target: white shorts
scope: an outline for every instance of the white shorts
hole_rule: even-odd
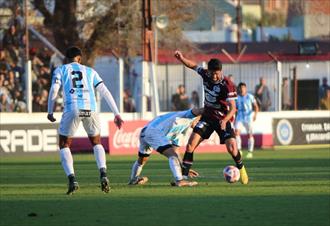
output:
[[[65,136],[70,137],[74,136],[75,133],[78,128],[81,121],[82,121],[84,129],[88,135],[88,136],[92,137],[100,134],[100,122],[98,114],[95,112],[89,112],[91,113],[89,117],[81,117],[79,116],[79,112],[64,112],[61,119],[59,127],[59,134]]]
[[[253,122],[251,121],[246,121],[236,120],[235,123],[235,129],[240,130],[240,131],[244,129],[246,130],[247,134],[253,134],[253,125],[252,127]]]
[[[164,146],[173,145],[170,141],[161,130],[151,127],[145,127],[145,128],[141,130],[140,139],[139,154],[141,154],[144,156],[149,156],[152,152],[152,150],[156,150],[160,147]]]

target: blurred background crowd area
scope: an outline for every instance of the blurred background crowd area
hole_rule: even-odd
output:
[[[26,112],[25,83],[25,79],[26,43],[25,26],[20,5],[16,5],[12,15],[9,20],[6,27],[2,31],[2,41],[0,49],[0,110],[3,112]],[[52,57],[53,53],[39,42],[32,42],[32,44],[28,50],[30,59],[32,64],[32,87],[33,103],[32,108],[33,112],[47,112],[47,103],[48,93],[51,83],[51,74],[55,67]],[[61,98],[59,98],[58,103],[56,107],[59,112],[61,109]]]
[[[253,75],[244,76],[245,70],[237,67],[239,58],[243,64],[251,64],[251,68],[263,66],[275,59],[263,56],[270,51],[280,58],[291,60],[301,60],[308,69],[314,62],[317,68],[304,77],[315,80],[317,88],[311,91],[318,97],[312,100],[318,103],[309,109],[328,109],[330,98],[328,81],[330,74],[329,68],[330,38],[330,2],[325,0],[191,0],[171,1],[151,0],[154,25],[156,60],[158,64],[161,111],[181,110],[202,105],[203,98],[202,89],[186,77],[187,72],[178,68],[172,55],[175,49],[180,49],[199,63],[207,61],[212,56],[219,57],[226,64],[225,69],[230,69],[226,75],[231,74],[234,82],[247,82],[249,91],[257,96],[257,88],[263,81],[267,91],[263,96],[269,98],[272,106],[268,106],[264,111],[275,110],[276,94],[280,89],[282,93],[282,110],[296,109],[293,101],[292,75],[294,70],[292,65],[283,66],[289,72],[283,74],[282,89],[275,88],[276,78],[266,70],[257,74],[250,70]],[[62,63],[59,57],[33,34],[27,32],[25,24],[26,15],[29,16],[28,24],[32,26],[63,53],[68,46],[73,44],[81,47],[85,55],[85,64],[94,66],[98,59],[105,55],[124,58],[124,89],[120,91],[123,95],[123,112],[139,112],[139,98],[135,90],[140,87],[136,85],[137,72],[132,69],[134,59],[141,57],[142,35],[142,0],[70,0],[66,1],[54,0],[0,0],[0,20],[1,24],[0,37],[0,112],[27,112],[26,93],[25,63],[28,57],[32,65],[32,112],[47,112],[48,93],[54,68]],[[61,95],[57,100],[55,111],[61,111],[63,99]],[[147,110],[150,111],[152,95],[147,97]],[[265,64],[255,66],[255,60]],[[317,69],[320,64],[328,70]],[[183,79],[176,80],[171,78],[177,76]],[[297,55],[306,55],[302,59]],[[251,81],[244,80],[246,76]],[[306,83],[306,88],[312,83]]]

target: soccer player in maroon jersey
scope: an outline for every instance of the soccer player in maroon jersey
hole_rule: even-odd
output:
[[[193,69],[202,77],[205,95],[204,104],[204,112],[199,122],[194,128],[187,145],[183,160],[183,164],[182,168],[184,176],[188,176],[188,174],[193,162],[193,152],[204,139],[208,139],[213,132],[216,131],[220,139],[220,143],[226,145],[227,150],[234,160],[238,169],[240,170],[240,176],[242,184],[248,184],[248,176],[245,167],[244,167],[241,155],[237,148],[233,126],[232,124],[236,109],[235,99],[237,99],[237,95],[235,86],[228,78],[223,75],[222,64],[218,59],[211,59],[208,63],[208,69],[205,69],[197,65],[195,62],[184,57],[180,51],[175,51],[175,57],[187,67]]]

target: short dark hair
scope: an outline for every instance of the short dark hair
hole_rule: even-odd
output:
[[[213,71],[220,70],[221,72],[222,68],[222,64],[220,60],[213,58],[209,60],[208,65],[208,70],[211,70]]]
[[[238,86],[239,87],[245,86],[246,88],[246,83],[242,82],[240,82]]]
[[[72,59],[77,56],[82,56],[82,52],[81,49],[75,46],[71,46],[73,47],[69,47],[66,51],[66,52],[65,56],[69,59]]]

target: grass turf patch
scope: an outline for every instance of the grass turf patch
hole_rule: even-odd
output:
[[[183,188],[170,187],[169,183],[172,179],[166,158],[159,155],[152,155],[142,173],[150,178],[150,183],[144,186],[127,186],[131,166],[135,160],[135,156],[108,156],[108,162],[112,191],[108,194],[103,194],[99,187],[99,179],[95,161],[92,155],[74,155],[76,173],[81,189],[75,194],[71,196],[65,195],[67,182],[57,155],[42,157],[29,156],[23,157],[12,156],[0,158],[0,226],[7,226],[47,226],[54,225],[91,226],[103,224],[112,226],[127,225],[131,226],[146,225],[172,226],[191,225],[211,226],[222,225],[257,225],[270,226],[281,225],[300,226],[307,225],[330,226],[329,212],[330,206],[330,161],[328,149],[315,149],[311,150],[294,150],[256,151],[253,159],[245,160],[250,180],[248,185],[226,183],[221,174],[223,167],[234,164],[229,154],[196,154],[194,168],[200,172],[201,177],[197,179],[199,187]]]

